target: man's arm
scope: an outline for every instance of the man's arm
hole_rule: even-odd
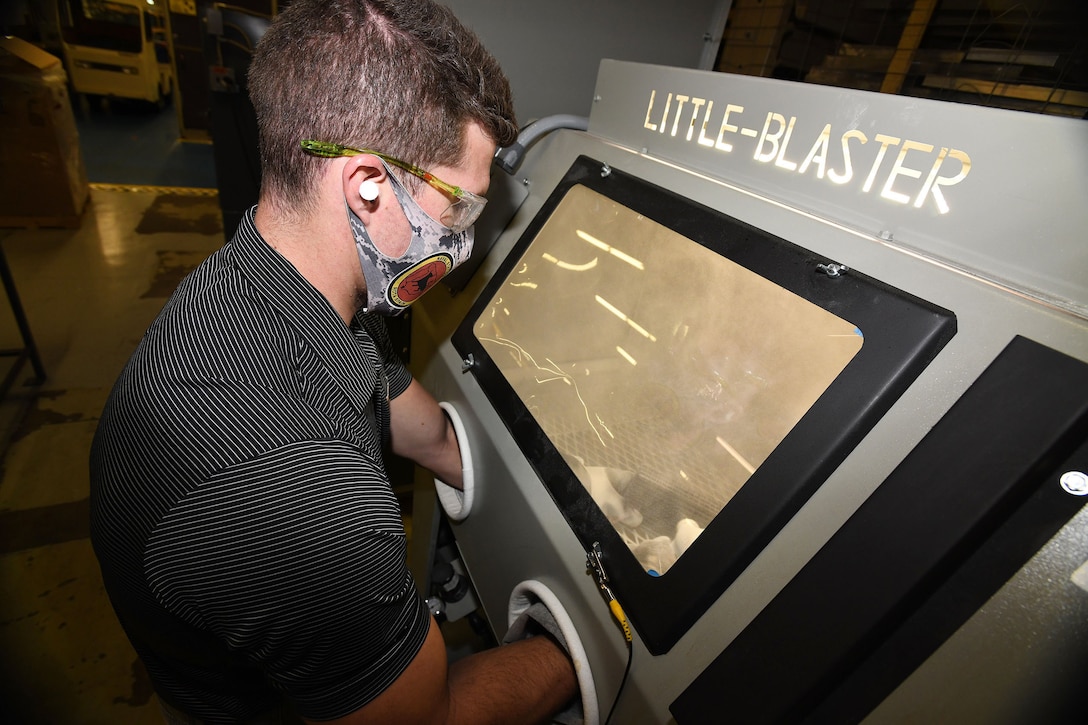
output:
[[[451,422],[428,391],[414,378],[408,388],[400,395],[390,401],[392,448],[396,454],[410,459],[431,471],[442,481],[458,489],[462,488],[462,463],[455,433]]]
[[[334,723],[341,725],[388,722],[435,725],[474,725],[545,722],[571,700],[578,688],[574,666],[564,650],[547,636],[537,636],[480,652],[458,661],[447,669],[447,656],[442,635],[433,619],[427,637],[417,657],[391,686],[367,706]],[[393,452],[411,459],[454,487],[461,488],[461,457],[452,424],[432,396],[414,379],[408,388],[390,403]]]
[[[406,725],[501,725],[505,723],[545,723],[577,694],[577,680],[572,663],[560,647],[547,637],[539,636],[484,651],[459,660],[447,669],[447,655],[438,625],[432,619],[429,633],[419,653],[398,679],[378,697],[356,712],[334,721],[328,721],[330,725],[361,725],[365,723],[396,723]]]

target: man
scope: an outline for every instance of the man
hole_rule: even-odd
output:
[[[184,280],[142,340],[106,404],[92,451],[92,538],[115,611],[151,677],[170,722],[273,722],[280,699],[305,720],[351,723],[523,723],[544,720],[576,694],[574,669],[558,644],[541,635],[474,655],[447,669],[444,643],[407,570],[405,533],[381,458],[383,444],[427,467],[452,486],[460,486],[461,461],[451,426],[433,399],[396,359],[378,313],[396,314],[468,254],[496,146],[513,141],[516,131],[508,83],[494,60],[446,9],[423,0],[296,0],[273,23],[257,48],[248,79],[259,125],[263,178],[259,204],[243,220],[235,237]]]

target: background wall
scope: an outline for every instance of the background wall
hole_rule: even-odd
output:
[[[672,3],[655,0],[506,0],[500,4],[490,0],[444,0],[457,16],[478,34],[488,49],[499,59],[512,84],[519,121],[523,124],[541,117],[558,113],[589,115],[599,62],[608,58],[691,68],[713,69],[731,0],[686,0]]]

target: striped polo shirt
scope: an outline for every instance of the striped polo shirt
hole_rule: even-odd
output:
[[[163,700],[209,722],[236,721],[270,709],[283,694],[301,715],[320,720],[343,716],[372,700],[399,676],[421,648],[430,618],[406,565],[406,535],[382,460],[383,438],[388,436],[389,399],[405,391],[412,379],[394,353],[381,319],[361,314],[347,327],[325,298],[259,236],[250,209],[234,238],[185,278],[147,332],[113,388],[102,415],[91,451],[92,540],[114,609]]]

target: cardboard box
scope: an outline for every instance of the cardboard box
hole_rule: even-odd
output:
[[[19,38],[0,36],[0,227],[52,226],[71,227],[78,226],[88,198],[88,184],[67,87],[67,78],[60,59]]]

